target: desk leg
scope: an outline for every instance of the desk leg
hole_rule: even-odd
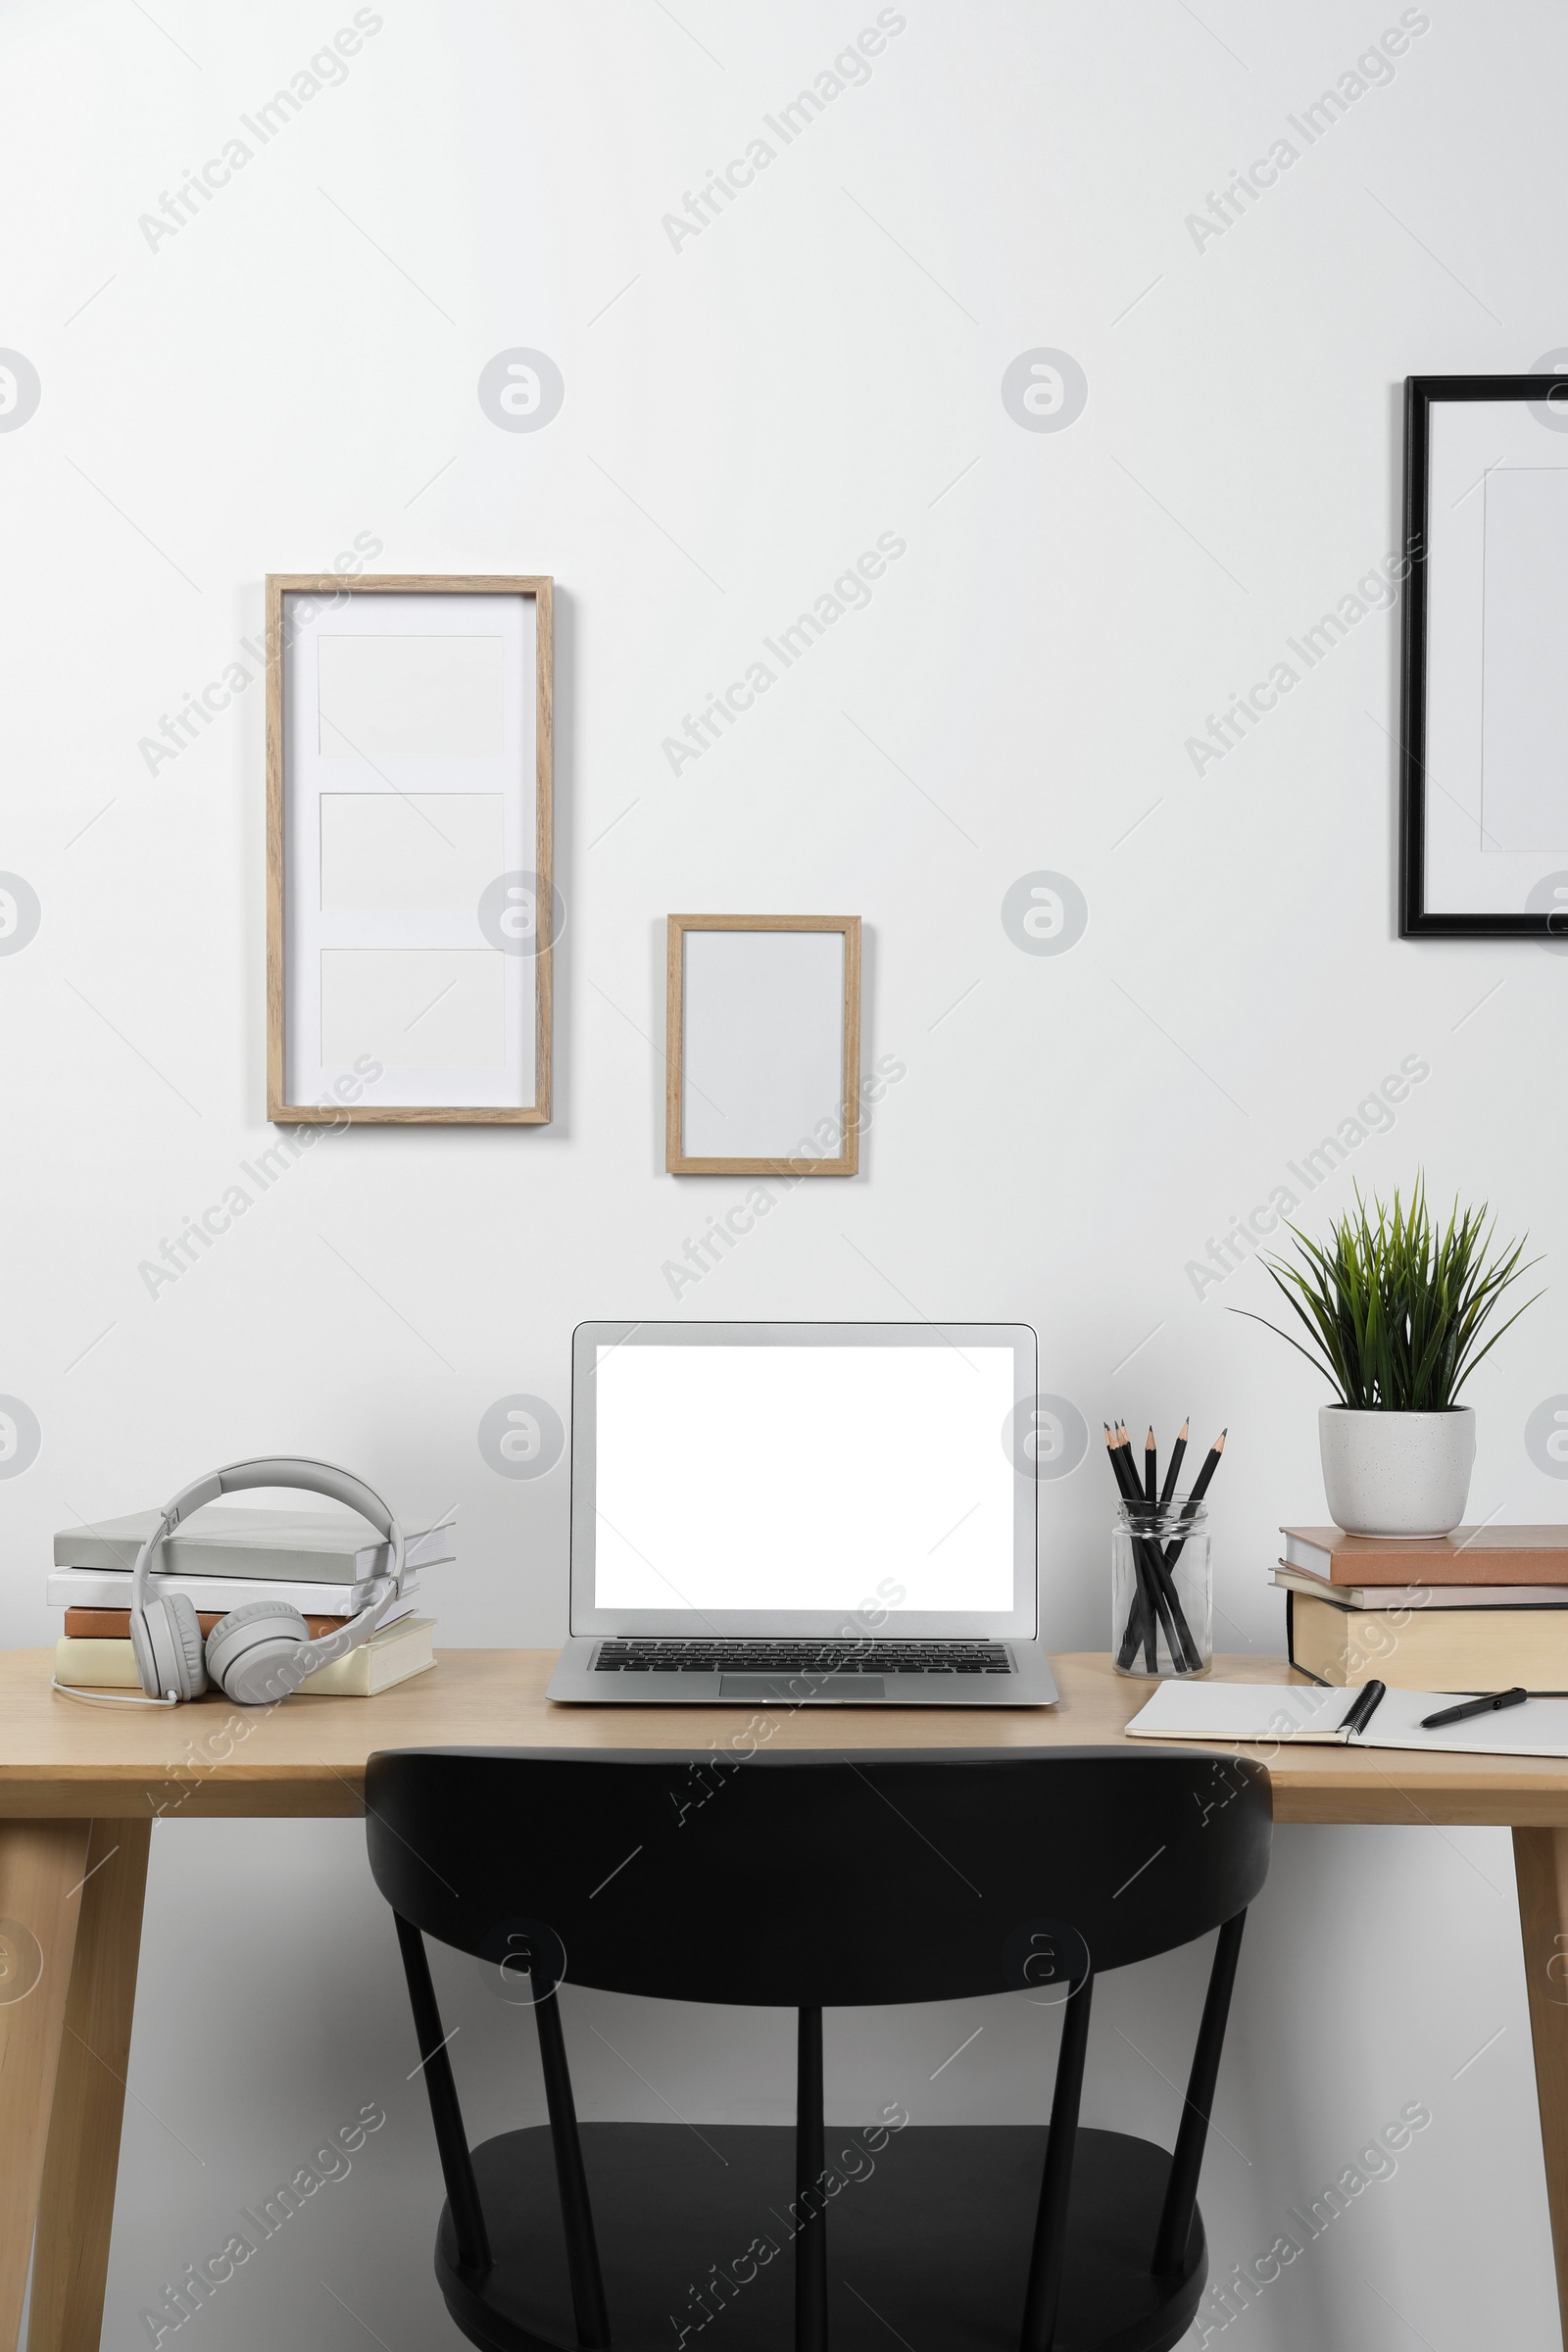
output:
[[[38,2215],[26,2352],[98,2352],[107,2273],[152,1820],[125,1819],[93,1822],[51,2116]]]
[[[17,2343],[44,2168],[49,2120],[66,2013],[90,1830],[86,1820],[0,1821],[0,2346],[9,2352]]]
[[[1543,2144],[1564,2342],[1568,2347],[1568,1829],[1514,1828],[1512,1835]]]

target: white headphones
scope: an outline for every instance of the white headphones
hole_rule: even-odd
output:
[[[368,1641],[402,1588],[406,1543],[400,1523],[385,1502],[367,1485],[342,1469],[309,1459],[256,1459],[228,1466],[188,1485],[168,1505],[137,1556],[132,1575],[129,1619],[130,1644],[146,1700],[171,1706],[202,1695],[213,1682],[237,1703],[255,1705],[281,1699],[297,1690],[311,1673]],[[153,1559],[170,1534],[189,1515],[223,1494],[261,1487],[297,1489],[332,1497],[362,1514],[391,1544],[391,1570],[370,1582],[365,1608],[338,1631],[313,1642],[303,1616],[292,1606],[265,1599],[239,1606],[221,1619],[204,1642],[195,1606],[185,1594],[149,1595]]]

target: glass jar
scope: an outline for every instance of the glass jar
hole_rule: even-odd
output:
[[[1205,1504],[1173,1496],[1169,1504],[1122,1499],[1113,1525],[1111,1554],[1111,1655],[1118,1673],[1169,1678],[1207,1672],[1212,1656],[1212,1592],[1210,1538]]]

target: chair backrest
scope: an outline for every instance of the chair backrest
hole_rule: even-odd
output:
[[[820,2008],[947,1999],[1079,1979],[1185,1944],[1243,1912],[1266,1878],[1272,1825],[1267,1776],[1259,1765],[1200,1750],[1107,1748],[859,1753],[441,1749],[373,1754],[367,1772],[368,1846],[376,1884],[396,1912],[435,1938],[499,1966],[607,1989],[703,2002]]]

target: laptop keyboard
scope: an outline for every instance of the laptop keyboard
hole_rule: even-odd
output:
[[[604,1641],[594,1660],[594,1672],[645,1672],[760,1673],[782,1676],[922,1674],[1007,1674],[1013,1671],[1007,1650],[1001,1644],[979,1642],[901,1642],[895,1644],[748,1641],[740,1644],[721,1641],[632,1639]]]

